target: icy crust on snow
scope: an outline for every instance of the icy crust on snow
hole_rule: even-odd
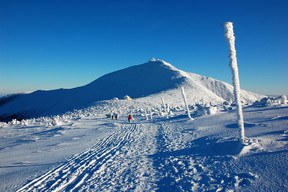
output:
[[[206,103],[212,102],[216,103],[220,103],[226,100],[231,102],[233,97],[233,90],[232,86],[226,83],[191,73],[185,72],[178,69],[166,62],[161,60],[153,60],[146,63],[110,73],[101,77],[87,85],[72,89],[62,89],[47,91],[37,91],[30,94],[22,95],[4,104],[0,105],[0,117],[4,118],[7,117],[13,118],[22,117],[37,117],[45,115],[49,115],[62,114],[71,110],[84,108],[89,106],[96,101],[107,100],[117,97],[121,99],[128,94],[132,99],[139,98],[143,98],[143,100],[154,100],[154,96],[161,96],[168,93],[167,97],[172,96],[175,98],[167,98],[167,102],[171,105],[177,103],[182,100],[181,95],[180,87],[184,87],[187,94],[187,100],[188,104],[194,104],[200,101]],[[243,102],[249,102],[259,100],[261,96],[252,93],[241,91]]]

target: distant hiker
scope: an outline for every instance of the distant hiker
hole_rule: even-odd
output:
[[[133,118],[131,114],[128,116],[128,122],[131,122]]]
[[[114,118],[114,114],[112,114],[111,117],[112,121]]]
[[[118,118],[118,114],[114,113],[115,120],[119,119]]]

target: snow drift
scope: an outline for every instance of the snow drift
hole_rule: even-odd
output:
[[[165,101],[170,105],[177,105],[183,102],[181,94],[180,87],[184,87],[187,95],[187,103],[192,104],[200,102],[208,103],[212,102],[216,104],[225,101],[233,101],[233,87],[227,83],[192,73],[185,72],[176,68],[170,64],[162,60],[152,60],[143,64],[134,66],[107,74],[84,86],[71,89],[61,89],[46,91],[41,90],[28,94],[21,95],[5,102],[0,105],[0,120],[10,120],[14,118],[24,118],[37,117],[45,115],[50,115],[61,114],[71,110],[84,108],[89,106],[98,101],[116,98],[122,98],[127,95],[133,98],[140,98],[144,101],[157,100],[161,101],[161,97],[165,97]],[[259,99],[263,96],[242,90],[241,93],[242,100],[245,102],[251,102]]]

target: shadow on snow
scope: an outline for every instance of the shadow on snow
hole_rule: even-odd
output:
[[[235,180],[233,173],[227,175],[220,173],[222,172],[226,162],[232,159],[230,156],[239,154],[243,147],[238,139],[234,138],[221,139],[205,137],[193,140],[191,144],[192,147],[182,149],[173,151],[168,151],[163,144],[165,143],[162,139],[160,133],[158,143],[159,152],[153,155],[147,156],[153,159],[155,169],[159,172],[159,180],[157,183],[158,188],[157,191],[197,191],[197,187],[202,186],[208,187],[205,190],[210,188],[213,192],[215,186],[222,185],[224,191],[234,186]],[[211,184],[211,179],[205,169],[200,165],[209,166],[215,166],[218,177],[212,178],[215,184]],[[220,162],[216,169],[214,162]],[[226,183],[221,183],[223,179]],[[243,185],[246,184],[243,180]]]

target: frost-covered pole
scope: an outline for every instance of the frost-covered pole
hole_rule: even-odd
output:
[[[230,67],[232,71],[233,80],[234,92],[235,102],[236,100],[237,111],[238,125],[240,129],[240,133],[242,145],[243,144],[245,143],[245,135],[244,122],[242,108],[240,92],[240,85],[238,69],[237,62],[235,44],[235,38],[233,30],[233,23],[231,22],[226,22],[225,25],[226,34],[225,35],[229,45],[230,56],[229,54],[230,62]]]
[[[186,95],[184,89],[184,87],[181,87],[181,90],[184,101],[186,108],[189,120],[190,119],[192,119],[192,116],[191,118],[189,107],[187,103]]]
[[[149,120],[147,112],[147,109],[145,109],[145,114],[146,120]]]
[[[168,113],[167,109],[166,104],[163,97],[161,97],[162,102],[167,119],[168,117]]]
[[[164,106],[164,110],[166,113],[166,105],[163,97],[161,97],[163,108]]]

